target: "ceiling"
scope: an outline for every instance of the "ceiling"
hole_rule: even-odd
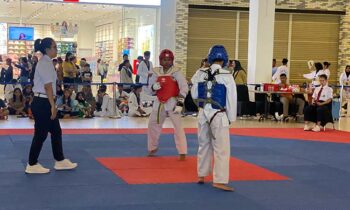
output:
[[[114,13],[120,12],[122,7],[117,5],[106,5],[86,4],[64,3],[42,2],[27,0],[22,0],[20,3],[20,0],[0,0],[0,18],[15,19],[13,18],[20,19],[22,13],[22,19],[23,23],[28,23],[37,21],[41,20],[46,20],[50,22],[57,20],[64,20],[76,22],[83,21],[94,21],[100,18],[107,17]]]

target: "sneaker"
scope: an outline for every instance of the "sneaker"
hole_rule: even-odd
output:
[[[37,163],[37,164],[30,166],[32,165],[27,164],[25,171],[25,173],[30,174],[46,174],[50,172],[50,169],[44,168],[41,164]]]
[[[72,163],[69,159],[65,159],[61,161],[56,161],[54,167],[57,170],[70,170],[75,168],[79,165],[76,163]]]
[[[320,126],[317,125],[311,130],[315,132],[320,132],[321,131]]]
[[[304,129],[304,131],[309,131],[313,129],[314,128],[309,125],[310,124],[305,124]]]

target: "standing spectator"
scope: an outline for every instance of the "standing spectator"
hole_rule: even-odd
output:
[[[277,69],[276,63],[277,63],[276,59],[273,59],[272,64],[272,76],[276,73]]]
[[[137,74],[139,75],[140,79],[140,81],[139,82],[143,84],[148,84],[149,80],[149,79],[152,75],[153,65],[151,61],[150,62],[150,57],[151,53],[149,51],[145,51],[144,54],[144,60],[139,64]],[[144,91],[146,88],[146,86],[144,86],[143,89]]]
[[[137,71],[139,66],[139,65],[143,60],[143,56],[138,56],[137,60],[136,69]],[[140,81],[140,76],[137,74],[135,79],[135,83],[139,83],[140,82],[139,79]]]
[[[123,62],[119,65],[118,70],[121,71],[123,66],[124,66],[124,64],[125,60],[129,60],[128,54],[124,54],[123,57]],[[133,66],[130,66],[131,72],[133,70],[132,67]]]
[[[284,58],[282,61],[282,66],[278,67],[276,72],[275,73],[272,78],[272,80],[275,84],[279,84],[281,82],[280,79],[280,75],[283,74],[288,75],[289,70],[287,65],[288,63],[288,59]]]
[[[67,83],[72,84],[75,82],[76,74],[77,76],[77,69],[75,65],[75,63],[73,63],[74,57],[72,53],[67,51],[65,60],[62,65],[63,71],[63,82],[67,84],[64,85],[65,88],[69,86],[68,85]]]
[[[324,66],[323,70],[326,75],[329,81],[330,77],[330,70],[329,68],[330,66],[332,64],[326,61],[323,63],[323,68]]]
[[[104,61],[100,59],[96,62],[98,62],[97,68],[98,66],[98,72],[101,77],[101,83],[105,82],[104,81],[104,79],[106,79],[108,72],[108,68]]]
[[[29,78],[30,76],[30,82],[33,83],[34,79],[35,72],[38,61],[38,57],[37,56],[33,56],[32,59],[32,66],[30,74]]]
[[[84,67],[82,67],[83,71],[81,75],[82,82],[85,83],[91,83],[93,78],[93,75],[90,68],[90,64],[86,63]]]
[[[60,57],[58,57],[57,60],[58,64],[57,69],[57,75],[58,83],[61,84],[62,84],[64,76],[63,67],[63,59]]]
[[[4,83],[5,81],[6,69],[5,68],[1,68],[0,77],[0,83]]]
[[[123,63],[123,66],[120,75],[120,82],[125,84],[125,83],[129,84],[133,83],[132,74],[132,69],[131,71],[130,66],[131,66],[129,60],[125,60]],[[129,93],[131,90],[131,85],[124,85],[124,87],[125,91]]]
[[[247,74],[246,72],[241,65],[240,61],[236,60],[234,60],[233,63],[233,69],[234,67],[233,75],[236,85],[242,85],[247,84]]]
[[[347,86],[349,87],[344,87],[342,93],[342,102],[341,107],[342,105],[342,111],[344,115],[347,111],[349,104],[348,105],[348,100],[350,100],[350,86],[349,88],[350,82],[350,65],[347,65],[344,72],[341,75],[339,79],[339,82],[341,86]]]
[[[22,57],[21,59],[20,57],[20,62],[19,64],[15,64],[15,67],[19,68],[21,72],[20,73],[20,81],[24,87],[24,83],[27,83],[29,78],[30,72],[31,71],[29,65],[28,61],[26,57]]]
[[[12,62],[11,58],[7,58],[6,61],[6,65],[8,65],[8,68],[6,69],[5,76],[5,83],[10,83],[13,79],[13,69]]]

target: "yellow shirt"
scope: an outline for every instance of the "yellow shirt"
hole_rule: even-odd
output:
[[[64,61],[62,65],[63,69],[63,73],[64,77],[75,78],[76,76],[77,70],[74,64],[73,63]]]

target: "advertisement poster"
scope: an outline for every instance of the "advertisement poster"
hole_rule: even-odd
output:
[[[7,36],[8,38],[7,31],[7,23],[0,23],[0,55],[4,55],[7,54]]]

